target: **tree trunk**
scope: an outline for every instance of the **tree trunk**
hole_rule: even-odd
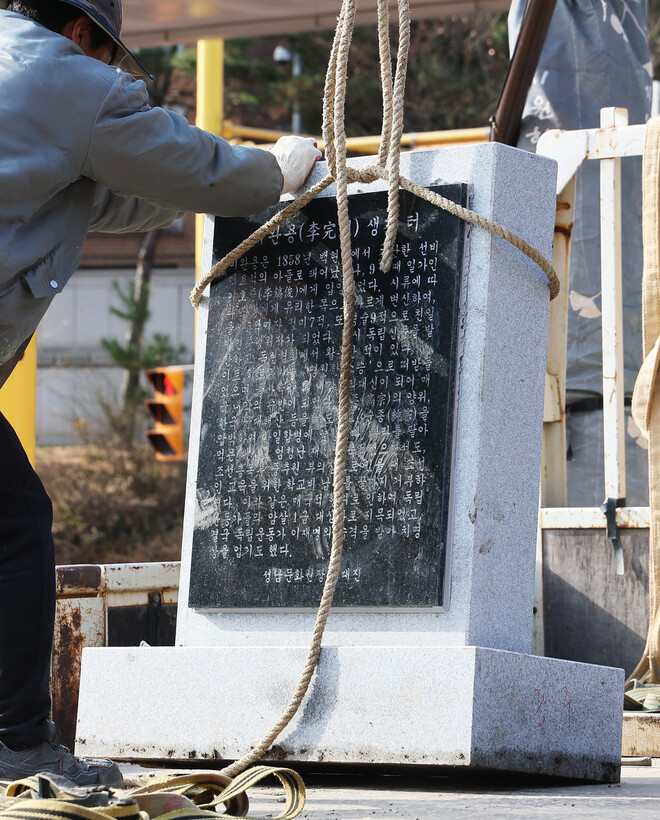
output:
[[[129,441],[133,442],[136,433],[140,371],[139,363],[141,359],[144,340],[144,330],[148,315],[149,288],[156,251],[161,233],[160,228],[147,232],[142,239],[137,261],[133,295],[135,307],[134,318],[127,329],[125,340],[126,350],[135,349],[135,367],[126,370],[123,378],[120,398],[122,407],[127,415]],[[155,106],[162,106],[169,90],[172,72],[171,64],[167,68],[163,75],[161,82],[150,87],[150,103]]]
[[[142,353],[142,347],[144,339],[144,329],[148,314],[148,304],[149,288],[155,255],[161,231],[157,229],[148,232],[143,236],[138,256],[133,295],[136,313],[134,321],[128,327],[125,338],[125,345],[128,350],[134,346],[137,354],[136,361],[140,361]],[[133,402],[133,398],[136,394],[139,384],[140,372],[138,368],[125,371],[121,392],[121,403],[127,411]]]

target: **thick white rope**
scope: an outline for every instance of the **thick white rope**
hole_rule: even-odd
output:
[[[310,647],[300,679],[289,704],[280,718],[257,745],[242,758],[222,770],[223,774],[233,777],[261,758],[295,715],[307,691],[319,659],[323,634],[330,612],[339,575],[343,550],[346,482],[345,478],[350,428],[350,385],[355,309],[354,275],[352,263],[348,203],[348,180],[346,172],[346,138],[343,115],[345,103],[347,66],[356,10],[356,0],[345,0],[333,47],[337,68],[337,79],[330,84],[333,100],[333,122],[324,122],[324,139],[326,145],[333,144],[332,155],[337,168],[337,203],[343,277],[343,310],[342,347],[340,364],[338,418],[333,479],[333,514],[331,554],[321,600],[317,614]],[[324,109],[328,111],[330,91],[326,91],[326,105]]]

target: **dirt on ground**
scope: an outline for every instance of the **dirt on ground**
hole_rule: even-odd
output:
[[[147,446],[124,450],[94,446],[37,448],[36,469],[53,502],[56,560],[58,564],[164,561],[180,560],[186,471],[185,463],[160,463],[155,461],[153,451]]]

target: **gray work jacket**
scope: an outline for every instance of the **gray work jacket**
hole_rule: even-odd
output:
[[[149,106],[145,83],[85,55],[75,43],[17,14],[0,10],[0,364],[7,362],[33,333],[54,296],[60,292],[78,266],[82,244],[89,231],[116,233],[142,231],[168,225],[185,210],[225,216],[238,216],[261,212],[278,201],[282,185],[281,171],[272,153],[260,149],[234,146],[191,125],[178,114]]]

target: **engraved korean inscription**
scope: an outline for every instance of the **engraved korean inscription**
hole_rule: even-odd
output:
[[[189,606],[201,609],[224,608],[314,607],[319,601],[331,546],[332,484],[342,320],[341,268],[335,200],[319,198],[247,254],[210,288],[204,391],[200,435]],[[370,193],[350,196],[350,222],[356,285],[356,303],[344,553],[335,606],[425,607],[442,605],[447,558],[447,522],[450,499],[452,432],[465,230],[461,220],[403,191],[393,269],[386,275],[378,269],[386,220],[386,193]],[[255,219],[215,219],[214,254],[218,260],[275,212],[275,208]],[[444,185],[434,189],[456,202],[466,203],[466,185]]]

